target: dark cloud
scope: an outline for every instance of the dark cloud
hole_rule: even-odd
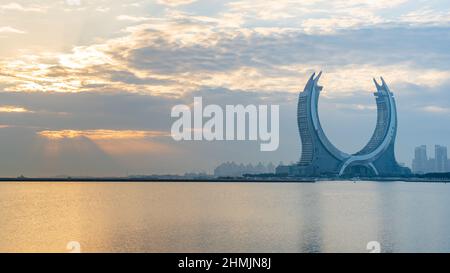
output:
[[[34,113],[15,115],[0,115],[0,124],[10,124],[20,126],[24,126],[56,129],[88,129],[99,128],[122,129],[145,129],[166,130],[169,128],[170,108],[178,102],[178,100],[163,97],[119,92],[96,92],[74,93],[50,93],[36,92],[32,93],[14,92],[6,92],[0,93],[0,101],[6,105],[20,105],[34,112]]]
[[[269,35],[264,35],[254,31],[249,35],[240,34],[234,35],[229,35],[225,32],[218,32],[218,41],[214,40],[209,44],[203,44],[181,45],[164,40],[163,32],[157,43],[153,42],[148,45],[143,45],[131,51],[128,61],[131,66],[141,69],[146,69],[163,73],[173,73],[203,71],[228,71],[244,66],[249,66],[261,69],[276,69],[278,65],[301,64],[313,64],[327,66],[339,66],[353,64],[370,64],[383,66],[400,63],[407,63],[413,66],[422,68],[445,69],[450,69],[450,29],[445,27],[413,27],[401,26],[389,28],[370,28],[340,31],[334,34],[318,35],[310,35],[297,31],[288,31],[280,29],[279,34],[275,31]]]
[[[0,172],[3,177],[8,176],[14,177],[19,175],[32,176],[67,175],[95,176],[110,175],[122,175],[121,170],[123,170],[115,160],[101,150],[97,145],[87,138],[67,139],[63,139],[56,143],[35,134],[35,130],[31,128],[13,127],[0,129],[0,154],[9,156],[0,156]]]
[[[297,133],[296,116],[297,94],[289,93],[262,93],[204,87],[200,90],[175,98],[115,92],[102,93],[0,93],[2,104],[23,106],[34,113],[0,113],[0,124],[7,124],[13,127],[1,129],[0,146],[3,147],[1,152],[9,156],[2,159],[1,169],[4,174],[18,175],[23,172],[28,175],[57,174],[69,174],[69,165],[80,166],[74,170],[91,175],[124,173],[128,171],[132,173],[160,173],[180,172],[192,170],[210,170],[223,161],[256,162],[260,161],[285,162],[298,160],[300,152],[300,140]],[[259,151],[259,144],[255,142],[175,142],[169,136],[154,140],[171,148],[177,153],[137,155],[127,155],[123,157],[128,163],[120,162],[96,148],[86,139],[68,139],[63,146],[66,155],[58,158],[58,167],[65,172],[46,168],[38,164],[32,165],[34,161],[46,161],[36,155],[44,152],[43,147],[50,141],[37,136],[36,132],[45,129],[49,130],[124,129],[169,131],[173,121],[170,117],[170,109],[177,104],[192,104],[194,96],[202,96],[205,104],[280,104],[280,147],[276,152],[266,153]],[[434,105],[448,107],[450,84],[432,88],[409,85],[390,86],[396,95],[399,115],[399,126],[397,152],[400,161],[409,163],[414,147],[422,143],[431,145],[435,143],[450,144],[447,137],[450,133],[450,127],[444,126],[450,122],[450,115],[443,113],[432,113],[423,111],[423,107]],[[319,102],[321,121],[328,136],[338,147],[348,152],[354,152],[361,148],[369,139],[375,126],[376,110],[369,108],[375,106],[374,97],[368,92],[360,92],[344,97],[328,98],[322,95]],[[86,169],[87,162],[104,162],[105,168],[99,168],[97,173],[92,169]],[[362,109],[351,105],[362,105],[370,107]],[[69,147],[87,147],[74,150]],[[111,163],[115,168],[106,168]],[[85,154],[86,149],[91,151]]]
[[[9,158],[3,157],[3,163],[0,168],[3,175],[18,175],[22,173],[27,175],[60,174],[73,175],[78,172],[88,175],[112,175],[123,174],[127,171],[134,173],[176,173],[193,170],[210,170],[223,161],[236,160],[236,155],[247,151],[245,156],[239,156],[239,160],[243,162],[274,161],[274,163],[289,158],[293,160],[297,157],[297,153],[285,156],[291,152],[297,140],[296,127],[291,125],[295,123],[295,108],[291,102],[296,98],[295,94],[273,94],[269,100],[267,94],[261,93],[206,88],[177,98],[171,98],[125,93],[0,93],[0,101],[6,104],[23,106],[34,112],[19,114],[0,114],[0,124],[7,124],[11,127],[1,129],[0,141],[4,154],[10,154]],[[282,138],[279,150],[266,157],[259,150],[259,143],[246,141],[242,142],[175,142],[169,137],[158,138],[153,141],[170,147],[176,153],[124,155],[119,161],[106,154],[87,138],[64,139],[58,157],[50,159],[42,158],[46,155],[45,147],[51,147],[52,141],[36,135],[41,130],[61,130],[118,129],[153,130],[169,131],[173,121],[170,116],[171,108],[177,104],[191,104],[195,96],[203,96],[205,104],[264,104],[284,102],[281,108],[281,119],[285,120],[289,117],[292,121],[281,124]],[[87,168],[86,164],[94,166],[98,163],[103,166],[111,166],[111,168]],[[42,166],[46,161],[52,168]],[[35,161],[44,162],[40,164],[31,164]],[[71,165],[75,167],[69,171]],[[13,138],[16,134],[21,136]]]

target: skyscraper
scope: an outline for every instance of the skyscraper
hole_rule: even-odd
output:
[[[447,147],[439,145],[435,145],[435,168],[434,166],[435,172],[444,172],[448,171],[447,168],[447,164],[448,160],[447,155]]]
[[[435,145],[435,158],[427,158],[427,145],[422,145],[415,148],[415,155],[412,164],[413,172],[418,174],[438,172],[439,173],[446,172],[450,172],[450,160],[448,160],[447,151],[447,146]]]
[[[418,173],[419,174],[428,172],[428,166],[429,162],[427,154],[427,147],[426,145],[422,145],[420,146],[415,148],[415,156],[412,163],[412,169],[414,173]]]
[[[293,176],[399,176],[411,174],[410,169],[399,165],[396,161],[394,151],[397,129],[397,112],[394,96],[382,77],[380,85],[374,78],[376,90],[374,94],[377,107],[377,123],[373,135],[365,147],[355,154],[348,154],[340,150],[331,143],[323,131],[318,114],[318,99],[323,87],[317,84],[321,75],[321,71],[317,76],[313,74],[308,81],[303,91],[299,94],[297,114],[297,123],[301,140],[301,156],[298,163],[290,166],[278,166],[276,173]]]

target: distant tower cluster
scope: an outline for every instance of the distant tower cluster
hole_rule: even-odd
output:
[[[450,172],[450,162],[448,158],[447,151],[447,146],[435,145],[435,158],[428,158],[427,153],[427,145],[422,145],[415,148],[414,158],[412,162],[412,168],[413,172],[418,174],[431,173],[437,173]]]
[[[255,166],[251,164],[244,165],[243,163],[239,164],[232,162],[227,162],[221,164],[214,169],[214,176],[219,177],[228,177],[226,176],[237,177],[242,176],[246,174],[256,174],[275,173],[275,165],[272,163],[265,165],[260,162]]]

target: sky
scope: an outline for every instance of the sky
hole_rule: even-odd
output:
[[[415,146],[427,143],[432,157],[431,144],[450,145],[450,3],[443,0],[381,0],[373,1],[351,0],[258,1],[178,0],[132,1],[104,0],[0,0],[0,176],[54,176],[58,175],[119,176],[130,174],[154,174],[212,171],[214,167],[225,161],[243,163],[296,162],[300,155],[300,140],[297,132],[296,117],[297,96],[313,72],[324,71],[320,82],[323,87],[319,103],[320,118],[326,134],[337,147],[349,153],[358,151],[367,143],[375,127],[376,111],[372,78],[383,76],[396,96],[399,120],[396,154],[398,161],[410,165]],[[258,142],[242,141],[204,141],[176,142],[169,136],[173,120],[170,116],[171,108],[177,104],[192,104],[194,96],[202,96],[205,104],[280,104],[280,145],[277,151],[261,153]]]

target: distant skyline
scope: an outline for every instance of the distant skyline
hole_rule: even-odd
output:
[[[297,97],[312,72],[324,70],[321,83],[325,87],[319,101],[320,118],[326,134],[338,148],[350,153],[361,149],[371,136],[376,121],[375,100],[368,93],[375,92],[370,79],[383,75],[396,97],[399,122],[396,151],[398,161],[410,166],[415,147],[424,144],[450,146],[450,22],[450,2],[442,0],[389,0],[373,1],[351,0],[272,1],[166,0],[145,1],[93,0],[13,0],[0,2],[0,176],[20,176],[88,175],[92,176],[163,173],[183,173],[193,171],[213,170],[215,166],[228,161],[262,163],[297,161],[301,155],[296,123]],[[202,96],[207,104],[280,104],[280,143],[277,152],[261,152],[256,142],[174,142],[170,136],[170,110],[175,104],[190,104],[195,96]]]
[[[426,145],[422,145],[415,148],[414,157],[412,161],[412,169],[414,173],[422,174],[425,173],[439,173],[450,172],[450,162],[448,159],[447,146],[438,145],[434,145],[433,150],[434,150],[433,157],[428,152],[428,148]]]

